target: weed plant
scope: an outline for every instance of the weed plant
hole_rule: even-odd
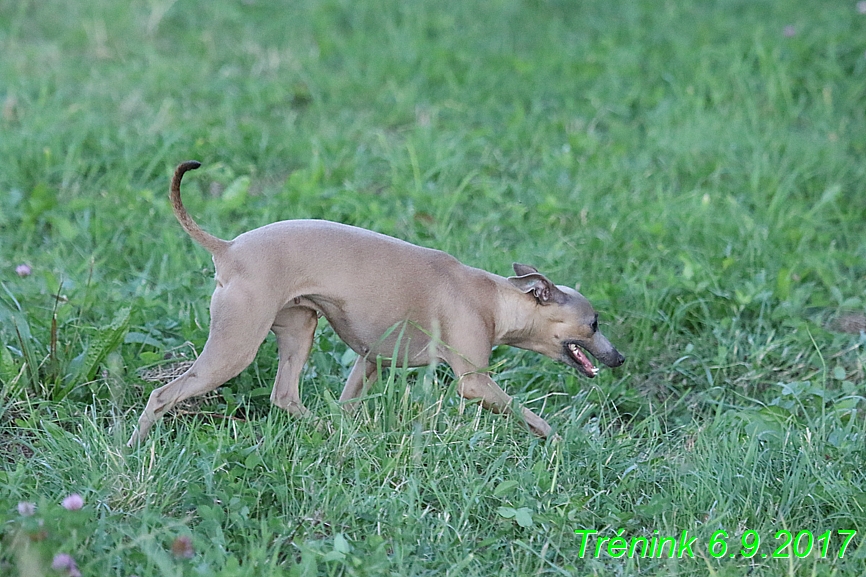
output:
[[[298,0],[131,1],[0,0],[0,495],[0,575],[618,575],[859,575],[866,572],[864,347],[866,335],[866,8],[865,2],[512,0],[481,2]],[[296,421],[267,401],[276,370],[275,344],[268,338],[253,365],[218,391],[165,417],[137,450],[123,446],[156,380],[194,358],[206,339],[212,270],[209,258],[177,226],[165,194],[174,165],[192,157],[205,164],[185,182],[185,202],[204,228],[226,239],[272,220],[313,217],[349,223],[450,252],[468,264],[506,275],[513,261],[532,263],[559,283],[576,284],[601,312],[602,328],[629,360],[592,381],[535,354],[500,347],[493,355],[496,378],[517,400],[543,415],[563,438],[555,443],[533,438],[515,417],[495,415],[460,401],[445,368],[384,372],[355,417],[345,416],[335,401],[355,357],[323,322],[303,377],[302,396],[316,418]],[[691,556],[622,554],[600,539],[676,536],[695,538]],[[59,504],[74,493],[84,506],[71,512]],[[578,531],[598,531],[583,552]],[[840,559],[844,531],[857,531]]]

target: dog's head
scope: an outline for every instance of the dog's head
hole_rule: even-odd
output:
[[[535,301],[534,317],[527,323],[527,333],[519,346],[535,351],[574,367],[589,378],[596,376],[598,370],[583,351],[587,352],[607,366],[614,367],[620,366],[625,359],[598,329],[598,315],[586,298],[574,289],[554,284],[532,266],[514,263],[514,270],[517,276],[507,278],[509,282]]]

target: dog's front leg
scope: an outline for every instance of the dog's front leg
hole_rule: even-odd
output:
[[[496,413],[512,412],[511,404],[513,399],[499,387],[495,381],[485,373],[474,372],[463,374],[460,378],[458,384],[458,394],[467,399],[480,399],[483,407]],[[522,416],[530,430],[541,437],[547,438],[550,434],[552,429],[546,421],[525,407],[521,407]]]
[[[377,363],[369,361],[366,357],[358,357],[351,371],[339,400],[343,404],[343,408],[351,412],[355,411],[356,403],[351,401],[357,398],[378,379]]]

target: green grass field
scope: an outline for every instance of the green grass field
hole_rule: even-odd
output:
[[[863,396],[866,328],[866,12],[863,2],[515,0],[453,2],[340,0],[82,1],[0,1],[0,575],[74,575],[50,568],[56,553],[70,553],[83,575],[450,575],[860,575],[866,572],[866,400]],[[602,329],[629,360],[591,380],[536,354],[500,347],[493,355],[495,378],[515,399],[543,415],[563,438],[551,443],[529,435],[517,418],[492,414],[460,400],[446,368],[385,372],[354,419],[343,415],[336,401],[354,356],[324,323],[303,376],[302,395],[317,419],[299,422],[269,404],[276,369],[275,344],[269,337],[252,366],[213,394],[165,417],[138,450],[123,446],[154,383],[143,379],[193,357],[206,341],[213,270],[209,255],[186,236],[172,215],[166,192],[173,166],[191,157],[205,164],[185,180],[186,205],[205,229],[225,238],[279,219],[314,217],[358,225],[449,252],[465,263],[507,276],[513,261],[531,263],[560,284],[577,284],[601,313]],[[627,544],[685,533],[695,543],[675,557],[619,549],[618,534]],[[84,509],[66,512],[58,503],[72,492],[84,497]],[[36,503],[35,516],[20,515],[18,503]],[[579,531],[597,531],[583,551]]]

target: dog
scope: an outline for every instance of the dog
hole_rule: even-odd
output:
[[[128,445],[142,441],[156,420],[184,399],[210,392],[238,374],[251,363],[270,330],[276,335],[279,363],[270,402],[296,416],[309,415],[299,396],[299,378],[310,351],[319,315],[325,317],[338,335],[358,356],[339,399],[347,409],[377,378],[377,357],[394,366],[423,366],[442,360],[452,368],[460,396],[480,400],[484,408],[497,412],[512,412],[512,398],[496,384],[487,371],[492,346],[503,344],[534,351],[568,364],[590,379],[599,373],[584,351],[610,367],[620,366],[625,359],[599,330],[597,314],[587,299],[574,289],[556,285],[529,265],[513,264],[515,276],[506,278],[465,265],[447,253],[418,246],[369,230],[323,220],[288,220],[265,225],[226,242],[200,229],[181,202],[180,186],[184,174],[201,166],[199,161],[186,161],[176,168],[169,191],[174,213],[186,233],[214,256],[216,287],[210,304],[211,322],[207,343],[193,365],[181,376],[152,392]],[[528,428],[542,438],[551,435],[551,425],[524,406],[519,410]]]

